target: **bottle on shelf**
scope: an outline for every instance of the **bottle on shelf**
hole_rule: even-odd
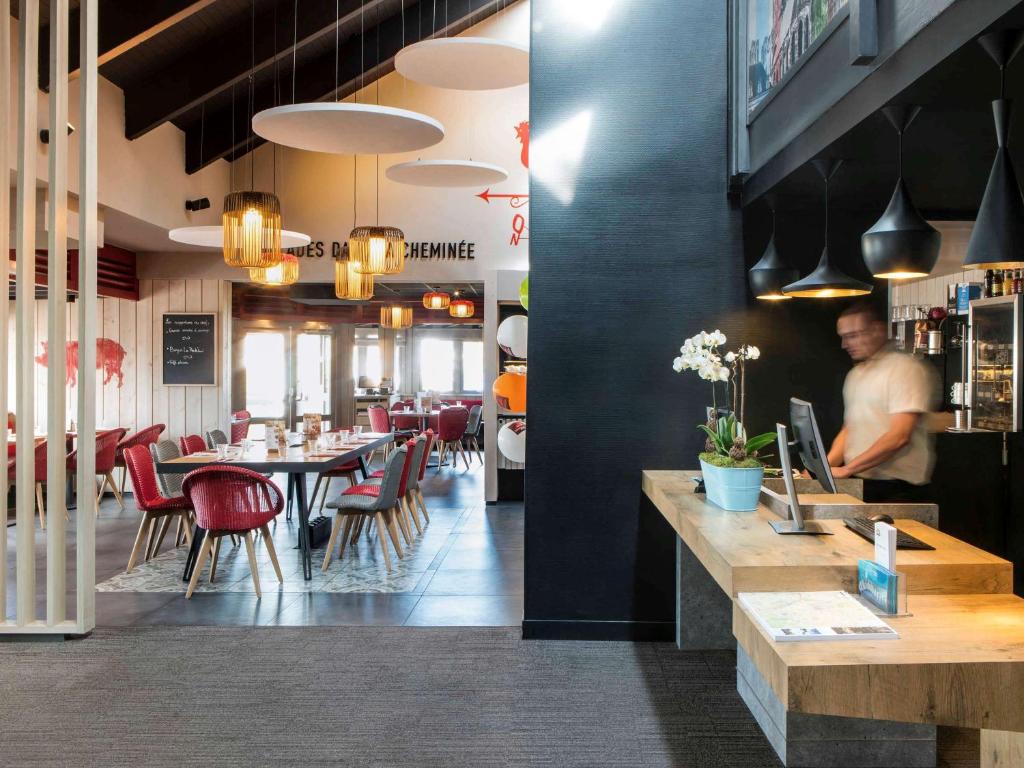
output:
[[[1024,292],[1024,272],[1020,269],[1016,269],[1014,275],[1013,288],[1013,292],[1015,295]]]
[[[993,296],[993,270],[990,269],[985,271],[983,289],[983,298],[989,298]]]
[[[1004,296],[1013,295],[1014,291],[1013,282],[1013,277],[1014,271],[1006,268],[1003,272],[1002,292]]]
[[[992,285],[992,290],[991,297],[998,297],[1003,295],[1003,271],[998,269],[993,270]]]

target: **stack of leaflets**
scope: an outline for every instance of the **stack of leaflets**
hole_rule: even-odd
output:
[[[774,641],[833,640],[867,640],[898,639],[898,633],[846,591],[822,591],[818,592],[783,592],[739,593],[739,602]]]

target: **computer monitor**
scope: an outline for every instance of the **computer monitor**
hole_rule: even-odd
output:
[[[818,481],[827,493],[838,493],[827,457],[827,450],[824,445],[814,414],[812,405],[808,402],[795,398],[790,399],[790,427],[792,431],[793,444],[797,447],[803,465]]]
[[[788,520],[776,521],[769,521],[776,533],[783,534],[829,535],[833,533],[819,523],[811,521],[804,521],[795,487],[790,459],[790,444],[788,439],[786,426],[782,424],[777,424],[777,439],[780,455],[780,464],[789,502],[790,515]]]

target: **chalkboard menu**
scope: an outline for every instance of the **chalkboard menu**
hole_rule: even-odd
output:
[[[180,385],[211,386],[217,384],[217,356],[216,315],[212,313],[167,313],[163,315],[162,334],[162,373],[164,386]]]

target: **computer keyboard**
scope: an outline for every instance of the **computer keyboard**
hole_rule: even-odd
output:
[[[851,530],[865,539],[873,543],[875,539],[874,535],[875,521],[863,517],[843,518],[844,524]],[[897,549],[935,550],[934,547],[908,534],[901,530],[897,530]]]

